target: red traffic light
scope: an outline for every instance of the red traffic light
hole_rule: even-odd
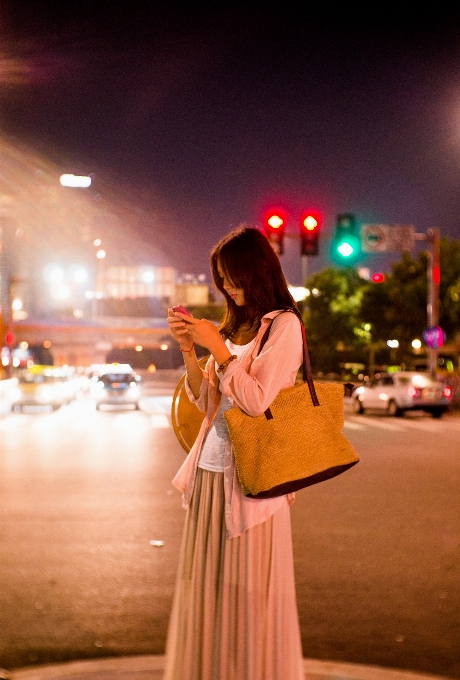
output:
[[[302,213],[300,220],[301,255],[314,256],[318,255],[319,249],[318,239],[322,220],[321,214],[316,210],[307,210]]]
[[[373,283],[383,283],[385,280],[385,276],[384,274],[380,272],[375,272],[377,273],[372,274],[371,279]]]
[[[283,254],[284,250],[283,245],[283,238],[286,225],[286,216],[284,210],[278,208],[274,208],[266,211],[264,218],[264,227],[266,235],[275,248],[279,255]]]

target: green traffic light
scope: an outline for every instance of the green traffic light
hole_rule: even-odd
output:
[[[340,234],[332,240],[330,254],[331,252],[331,258],[338,264],[354,264],[359,258],[361,254],[359,239],[350,234]]]
[[[353,255],[354,251],[354,250],[353,246],[349,243],[345,241],[338,245],[337,250],[340,254],[342,256],[346,258],[347,258]]]

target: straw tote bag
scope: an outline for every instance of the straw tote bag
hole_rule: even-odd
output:
[[[244,495],[254,498],[269,498],[285,494],[337,476],[356,464],[360,459],[352,445],[342,433],[344,422],[344,396],[347,390],[352,390],[353,385],[340,383],[321,383],[313,381],[304,326],[299,311],[283,307],[283,311],[295,313],[301,323],[303,342],[303,381],[291,387],[281,390],[269,408],[261,416],[251,417],[238,407],[233,407],[224,413],[233,447],[238,476]],[[262,338],[259,353],[268,338],[271,323]]]

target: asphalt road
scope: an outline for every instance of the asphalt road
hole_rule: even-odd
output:
[[[170,482],[185,454],[174,437],[169,418],[170,390],[159,387],[146,394],[140,411],[96,411],[90,399],[80,399],[54,413],[40,412],[7,415],[0,419],[0,667],[10,669],[32,664],[127,654],[163,654],[184,515],[179,494]],[[361,455],[361,463],[338,478],[298,492],[292,511],[297,588],[304,657],[370,664],[460,677],[460,419],[450,416],[438,421],[423,414],[398,418],[347,415],[345,432]]]

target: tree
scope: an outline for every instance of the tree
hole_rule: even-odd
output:
[[[351,349],[358,353],[366,341],[356,330],[360,328],[360,312],[362,292],[366,284],[359,276],[354,268],[336,268],[330,267],[312,276],[307,282],[306,286],[310,291],[304,316],[307,332],[307,338],[314,371],[331,372],[338,372],[343,358],[342,351]]]
[[[426,251],[421,251],[415,259],[409,253],[403,253],[401,260],[392,265],[392,274],[387,276],[384,283],[378,285],[368,284],[363,291],[361,307],[361,320],[371,324],[373,341],[397,338],[402,345],[409,346],[413,339],[421,336],[428,323],[427,318],[428,285],[427,280],[427,263],[428,255]],[[446,331],[447,339],[453,341],[460,328],[460,241],[442,237],[441,242],[440,264],[441,268],[440,299],[440,325]]]

